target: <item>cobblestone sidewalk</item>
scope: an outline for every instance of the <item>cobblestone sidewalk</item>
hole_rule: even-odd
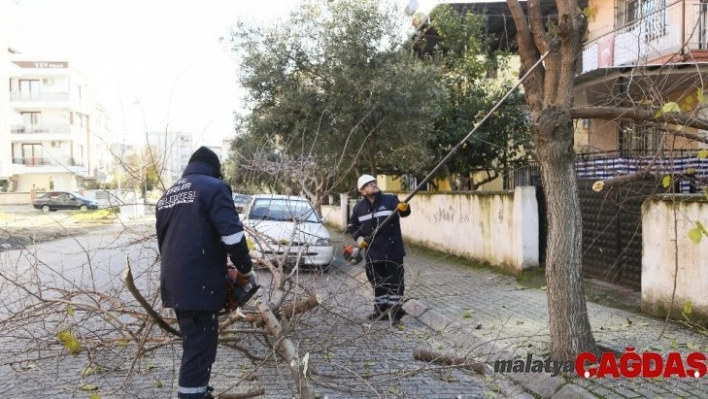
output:
[[[431,255],[426,252],[407,245],[406,270],[406,285],[408,301],[405,307],[409,314],[437,332],[438,350],[452,352],[459,356],[470,356],[491,366],[495,360],[524,359],[530,354],[536,359],[547,359],[549,351],[547,300],[545,290],[521,286],[515,277],[502,274],[488,268],[469,266],[449,257]],[[708,384],[706,378],[632,379],[620,378],[586,379],[578,377],[574,372],[553,376],[547,373],[508,373],[507,377],[520,384],[533,396],[548,398],[674,398],[708,397]],[[622,352],[628,347],[635,347],[637,352],[655,351],[664,354],[677,351],[685,355],[693,351],[708,352],[708,337],[674,323],[668,325],[662,338],[658,339],[664,326],[663,321],[642,314],[589,302],[588,309],[594,336],[601,346]],[[361,265],[347,267],[348,274],[363,283],[366,279]],[[600,295],[636,295],[617,288],[603,291]]]

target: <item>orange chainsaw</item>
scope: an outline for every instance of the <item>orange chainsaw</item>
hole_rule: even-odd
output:
[[[224,307],[227,312],[232,312],[246,304],[256,293],[261,286],[252,284],[248,278],[244,274],[240,273],[235,269],[229,268],[226,279],[227,283],[227,299]]]
[[[343,255],[346,261],[351,264],[355,265],[359,263],[364,259],[361,253],[361,250],[358,246],[348,245],[343,247]]]

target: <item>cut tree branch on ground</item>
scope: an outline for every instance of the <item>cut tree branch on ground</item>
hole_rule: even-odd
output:
[[[181,333],[173,328],[168,324],[165,321],[152,307],[142,295],[134,284],[131,268],[129,255],[126,255],[126,268],[124,272],[123,277],[126,286],[133,296],[140,304],[157,324],[166,332],[181,337]]]
[[[271,334],[277,341],[276,347],[279,354],[286,362],[290,368],[291,374],[300,394],[301,399],[315,399],[315,392],[308,377],[307,364],[301,366],[297,350],[292,341],[284,335],[282,326],[268,305],[258,299],[256,306],[266,323],[266,327]]]
[[[245,399],[265,395],[265,389],[261,388],[261,389],[254,390],[243,393],[233,394],[222,393],[218,395],[218,399]]]
[[[321,302],[320,298],[315,293],[306,299],[291,304],[283,305],[281,310],[276,313],[290,317],[303,313],[318,306]],[[220,323],[219,330],[222,331],[230,325],[238,321],[245,321],[250,323],[257,327],[262,327],[267,324],[261,314],[256,314],[250,313],[244,314],[237,310],[231,313]]]
[[[414,359],[427,362],[433,362],[451,366],[457,366],[471,370],[481,375],[484,375],[486,371],[486,367],[484,363],[480,362],[470,362],[468,359],[449,355],[444,355],[440,353],[426,350],[418,349],[413,354]]]
[[[633,174],[610,178],[610,179],[596,181],[592,187],[593,191],[597,192],[601,192],[605,189],[610,189],[613,187],[620,186],[632,182],[646,180],[651,180],[657,177],[649,171],[644,170]]]

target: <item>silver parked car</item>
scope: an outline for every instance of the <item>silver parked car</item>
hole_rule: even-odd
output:
[[[253,196],[243,219],[244,225],[253,231],[249,236],[255,258],[265,257],[275,262],[280,262],[288,266],[300,265],[318,268],[324,272],[328,269],[334,258],[334,249],[330,240],[330,234],[308,199],[292,196],[262,194]]]

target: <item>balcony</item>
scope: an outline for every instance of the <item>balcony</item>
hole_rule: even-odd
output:
[[[84,177],[88,177],[88,170],[83,161],[77,160],[68,156],[60,156],[56,157],[34,157],[12,158],[12,162],[11,169],[13,174],[63,174],[67,173]]]
[[[16,134],[31,134],[36,133],[59,134],[63,134],[72,133],[72,125],[67,123],[68,124],[57,124],[27,125],[11,125],[11,133]]]
[[[14,91],[10,93],[10,100],[14,102],[68,102],[70,99],[70,92],[44,92],[22,91]]]
[[[59,156],[57,157],[30,157],[12,158],[12,163],[17,165],[34,166],[83,166],[82,163],[77,163],[72,157],[64,156]]]
[[[664,62],[671,59],[675,62],[694,61],[708,55],[708,3],[703,3],[699,0],[680,0],[672,2],[667,7],[657,7],[652,10],[650,4],[643,10],[644,14],[641,18],[614,30],[586,44],[583,49],[582,60],[582,74],[602,68],[641,65]],[[671,58],[681,54],[681,58]]]

